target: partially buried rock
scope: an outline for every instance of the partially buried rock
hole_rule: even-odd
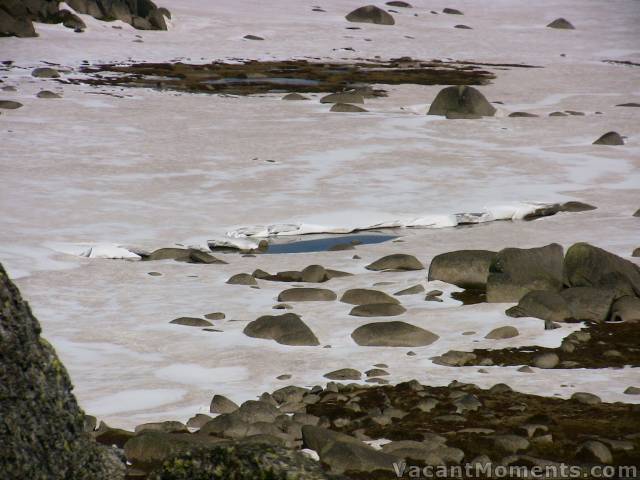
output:
[[[392,304],[400,304],[399,300],[381,291],[369,289],[350,289],[345,292],[340,299],[341,302],[356,305],[381,304],[387,303]]]
[[[337,299],[337,295],[332,291],[327,289],[313,288],[293,288],[282,291],[277,298],[279,302],[289,302],[312,301],[333,301]]]
[[[485,336],[486,339],[506,339],[515,337],[519,335],[519,332],[516,327],[510,326],[497,327],[499,328],[494,329]]]
[[[392,254],[381,258],[365,267],[366,269],[375,271],[394,270],[403,270],[405,271],[420,270],[424,269],[424,265],[415,257],[413,255],[403,254]]]
[[[588,405],[596,405],[602,403],[602,400],[596,395],[586,392],[575,392],[571,397],[571,399],[583,404]]]
[[[570,22],[563,18],[558,18],[547,25],[548,28],[561,29],[575,29],[575,28]]]
[[[201,318],[191,317],[181,317],[171,321],[170,323],[175,324],[187,326],[198,327],[206,327],[214,325],[209,321]]]
[[[395,7],[404,8],[412,8],[412,5],[404,1],[397,0],[393,0],[393,1],[386,2],[386,5]]]
[[[499,251],[490,267],[490,272],[487,282],[487,302],[517,302],[528,292],[538,290],[559,291],[563,286],[563,248],[557,244],[551,244],[543,247],[526,249],[508,248]]]
[[[394,295],[399,296],[408,295],[419,294],[425,292],[425,288],[421,285],[420,284],[413,286],[394,293]]]
[[[57,99],[61,98],[61,96],[51,91],[45,90],[39,92],[36,96],[38,97],[36,98],[51,99]]]
[[[355,103],[360,104],[364,104],[364,97],[360,93],[352,92],[341,92],[330,94],[325,96],[320,99],[320,103],[332,103],[353,104]]]
[[[444,253],[434,257],[429,268],[428,281],[437,280],[456,285],[462,288],[469,289],[485,289],[489,272],[490,266],[496,256],[496,252],[484,250],[462,250]]]
[[[538,368],[545,369],[553,369],[559,364],[560,360],[557,354],[553,353],[545,353],[535,356],[533,360],[533,365]]]
[[[142,255],[142,260],[147,261],[167,260],[170,259],[180,262],[208,264],[226,264],[226,262],[218,259],[205,251],[189,248],[178,248],[171,247],[167,248],[160,248],[147,255]]]
[[[592,143],[595,145],[609,145],[611,146],[624,145],[624,142],[622,138],[616,131],[611,131],[604,134]]]
[[[0,109],[11,109],[11,110],[20,108],[24,105],[20,103],[15,101],[5,100],[0,100]]]
[[[242,38],[249,40],[256,40],[260,41],[265,39],[262,37],[250,34],[246,35]]]
[[[389,303],[382,303],[378,304],[368,304],[355,306],[350,312],[351,316],[370,317],[395,316],[400,315],[406,312],[406,309],[400,305]]]
[[[309,98],[305,96],[298,93],[289,93],[282,98],[282,100],[295,101],[305,100],[309,100]]]
[[[59,72],[53,68],[47,67],[38,67],[33,70],[31,74],[33,77],[40,78],[59,78],[60,76]]]
[[[367,110],[358,106],[349,104],[341,103],[334,103],[330,110],[332,112],[348,113],[352,113],[367,112]]]
[[[242,285],[253,286],[257,285],[257,281],[251,274],[245,273],[242,273],[231,276],[227,281],[226,284],[237,285]]]
[[[222,320],[226,318],[226,316],[224,313],[220,312],[215,312],[211,313],[204,315],[204,318],[210,320]]]
[[[468,115],[491,116],[495,114],[496,110],[487,100],[481,92],[473,87],[463,85],[447,87],[440,91],[430,106],[427,115],[436,115],[445,116],[450,113]]]
[[[348,368],[345,368],[330,372],[324,375],[324,377],[333,380],[360,380],[362,375],[359,371],[354,369]]]
[[[248,324],[244,330],[245,334],[250,337],[275,340],[278,343],[286,345],[299,346],[314,346],[319,345],[319,341],[311,330],[301,319],[298,315],[291,313],[287,313],[279,316],[263,316]]]
[[[459,351],[454,350],[450,350],[440,356],[436,357],[432,359],[433,363],[440,365],[449,366],[457,366],[455,367],[464,366],[475,361],[477,357],[475,353]]]
[[[364,6],[350,12],[346,17],[346,21],[357,23],[369,23],[383,25],[394,25],[395,23],[394,19],[390,14],[378,7],[373,5],[367,5],[369,6]]]
[[[529,113],[527,112],[521,112],[517,111],[519,112],[513,112],[508,115],[508,117],[516,118],[520,117],[521,118],[531,118],[538,117],[538,115]]]
[[[446,14],[463,15],[463,12],[457,9],[451,8],[444,8],[442,12]]]
[[[379,322],[367,324],[357,328],[351,335],[352,339],[361,346],[413,347],[424,346],[434,343],[439,337],[431,332],[407,323],[398,321],[390,322]]]
[[[320,265],[311,265],[301,270],[301,281],[311,283],[319,283],[324,282],[327,278],[327,272],[325,268]]]
[[[462,24],[458,24],[460,25],[455,25],[454,28],[459,29],[472,29],[472,27]]]

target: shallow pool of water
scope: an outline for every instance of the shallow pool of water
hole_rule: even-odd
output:
[[[307,240],[298,240],[288,241],[276,240],[270,244],[263,253],[268,254],[301,253],[317,252],[333,250],[348,250],[362,244],[373,244],[380,243],[397,238],[395,235],[379,234],[370,234],[336,235],[328,237],[318,238]]]

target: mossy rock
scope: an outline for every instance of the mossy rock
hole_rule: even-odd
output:
[[[313,480],[336,479],[340,478],[324,472],[318,463],[300,452],[269,444],[261,443],[240,443],[223,445],[212,448],[200,449],[177,455],[165,461],[162,466],[155,471],[149,476],[149,480]]]

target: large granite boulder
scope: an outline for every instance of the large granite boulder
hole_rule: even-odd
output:
[[[564,262],[564,281],[568,286],[579,287],[592,287],[609,289],[615,291],[617,297],[629,294],[640,296],[640,267],[630,261],[587,243],[576,243],[567,250]]]
[[[84,413],[79,407],[73,394],[71,381],[65,368],[58,358],[52,346],[40,336],[41,326],[0,264],[0,477],[8,479],[116,479],[124,477],[124,465],[116,460],[112,449],[98,445],[84,430]]]
[[[452,114],[467,116],[493,116],[496,110],[487,100],[480,91],[473,87],[461,85],[463,86],[453,86],[447,87],[440,91],[430,106],[427,115],[436,115],[445,116]]]
[[[528,292],[537,290],[550,291],[560,291],[563,286],[563,248],[557,244],[551,244],[543,247],[526,249],[508,248],[499,251],[490,267],[490,271],[487,283],[487,302],[517,302]]]
[[[428,277],[428,281],[437,280],[456,285],[462,288],[485,290],[490,266],[496,256],[496,252],[484,250],[461,250],[444,253],[434,257],[429,268]]]

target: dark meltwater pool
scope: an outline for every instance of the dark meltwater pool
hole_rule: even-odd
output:
[[[267,248],[261,253],[268,254],[303,253],[329,251],[350,250],[354,248],[358,245],[380,243],[398,238],[396,235],[376,234],[355,234],[353,235],[346,235],[334,236],[304,240],[288,240],[277,239],[271,242]]]

